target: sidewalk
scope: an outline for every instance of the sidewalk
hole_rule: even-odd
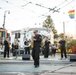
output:
[[[42,55],[40,55],[40,61],[43,62],[41,61],[49,62],[47,61],[58,62],[62,61],[66,62],[64,61],[69,62],[70,60],[69,59],[69,55],[68,57],[65,61],[65,58],[62,59],[64,60],[60,60],[60,53],[57,53],[55,57],[54,56],[50,56],[50,54],[48,58],[44,58],[44,56]],[[2,61],[6,61],[10,62],[8,61],[13,62],[11,61],[16,62],[18,61],[19,62],[23,62],[28,61],[29,62],[33,62],[32,56],[30,54],[30,60],[22,60],[22,56],[16,56],[18,57],[10,55],[10,57],[9,58],[5,57],[7,58],[3,58],[3,56],[0,57],[0,62]]]
[[[65,57],[63,60],[60,60],[60,53],[57,53],[55,57],[53,56],[49,56],[49,58],[44,58],[44,56],[42,54],[40,57],[40,64],[67,64],[71,63],[69,59],[69,55],[68,57],[65,61]],[[10,57],[8,58],[4,58],[2,57],[4,56],[0,57],[0,64],[4,64],[2,63],[7,64],[7,63],[12,64],[12,63],[15,64],[28,64],[26,63],[31,64],[32,63],[33,65],[33,60],[31,54],[30,56],[30,60],[22,60],[22,56],[19,56],[15,57],[17,56],[14,57],[10,55]]]
[[[49,56],[49,58],[44,58],[42,55],[40,58],[40,66],[37,68],[34,67],[32,57],[31,60],[27,60],[26,62],[26,60],[22,60],[22,57],[21,56],[16,58],[17,57],[11,57],[8,59],[9,58],[3,59],[2,58],[4,57],[1,57],[0,62],[0,75],[76,75],[76,62],[71,62],[70,63],[69,58],[68,56],[67,60],[62,59],[64,60],[60,60],[60,54],[56,54],[56,57],[52,56],[53,57]]]
[[[47,60],[45,59],[52,60],[59,60],[61,56],[60,53],[56,53],[56,54],[55,58],[52,54],[52,57],[50,54],[48,58],[44,58],[44,56],[42,55],[40,55],[40,60]],[[3,58],[3,55],[0,56],[0,60],[4,59],[4,60],[8,59],[6,60],[11,60],[15,59],[18,60],[22,60],[22,55],[20,56],[12,56],[12,54],[10,54],[9,58],[5,57],[7,58]],[[32,61],[32,58],[30,54],[31,59]]]

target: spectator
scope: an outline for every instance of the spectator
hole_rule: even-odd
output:
[[[63,58],[63,52],[66,60],[67,57],[66,52],[66,47],[65,46],[66,42],[63,37],[59,42],[60,43],[61,55],[61,61]]]
[[[4,50],[4,59],[6,56],[6,54],[9,59],[9,42],[7,37],[4,42],[4,47],[5,45]]]
[[[12,54],[15,49],[15,46],[13,42],[12,45]]]

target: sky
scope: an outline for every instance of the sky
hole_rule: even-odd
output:
[[[58,33],[63,33],[63,22],[65,22],[65,32],[68,33],[72,34],[76,34],[76,16],[74,19],[70,19],[68,15],[69,15],[68,12],[68,11],[72,10],[76,10],[76,0],[0,0],[0,27],[2,27],[4,19],[4,12],[6,11],[5,26],[5,28],[9,30],[9,31],[22,29],[28,27],[42,27],[43,22],[47,17],[49,15],[51,16],[55,25],[55,29],[56,28]],[[54,12],[53,14],[53,10],[49,10],[49,8],[52,9],[56,8],[55,9],[55,10],[60,9],[59,12]],[[8,11],[10,11],[10,14],[8,14]],[[76,15],[76,12],[75,13]]]

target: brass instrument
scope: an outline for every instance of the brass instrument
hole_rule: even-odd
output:
[[[32,36],[31,47],[32,49],[34,46],[34,39],[33,41],[34,38]]]
[[[35,47],[34,46],[34,41],[31,41],[31,48]]]

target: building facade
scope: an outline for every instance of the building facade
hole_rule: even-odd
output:
[[[19,30],[11,31],[11,43],[16,42],[18,42],[20,47],[23,47],[24,46],[24,42],[25,38],[28,38],[28,40],[32,40],[31,39],[34,34],[33,33],[34,30],[38,30],[39,34],[44,35],[49,37],[52,44],[54,41],[54,36],[53,32],[49,29],[45,28],[28,28],[24,29],[26,28]]]

